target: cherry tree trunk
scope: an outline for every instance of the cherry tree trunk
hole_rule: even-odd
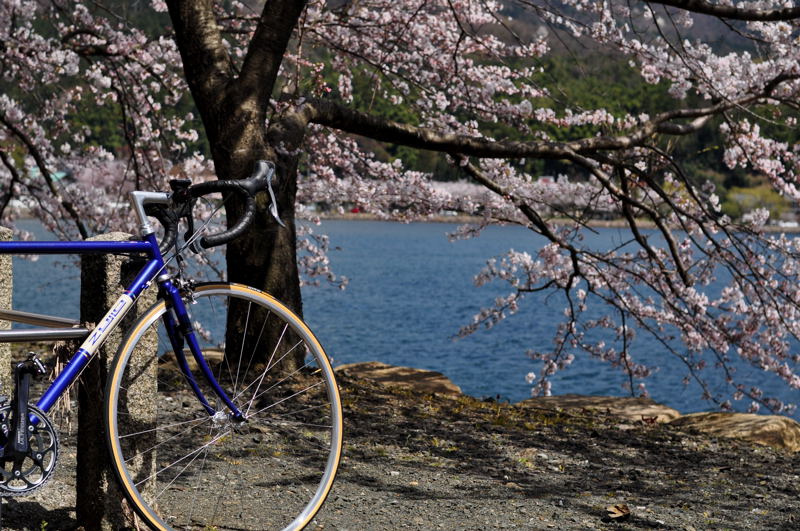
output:
[[[256,221],[245,236],[227,246],[228,277],[232,281],[245,283],[269,292],[299,314],[302,313],[297,265],[294,220],[294,203],[296,191],[297,151],[304,131],[296,127],[292,132],[269,136],[267,124],[267,111],[283,57],[306,0],[271,0],[265,3],[256,29],[249,44],[246,55],[238,68],[224,39],[210,0],[167,0],[169,11],[174,27],[176,42],[181,53],[186,79],[202,118],[218,179],[244,179],[251,174],[258,159],[272,160],[277,166],[277,198],[286,229],[269,219],[266,194],[259,194]],[[242,203],[236,202],[226,209],[229,226],[241,216]],[[229,316],[229,320],[246,318],[241,316]],[[300,352],[296,361],[303,359]]]
[[[298,315],[302,316],[302,303],[296,255],[296,235],[294,213],[296,186],[297,156],[280,156],[268,143],[266,123],[246,118],[247,112],[241,108],[223,114],[228,118],[218,120],[212,148],[218,179],[238,179],[250,177],[258,159],[272,160],[276,165],[276,180],[274,187],[280,216],[286,227],[281,227],[268,212],[268,194],[261,194],[257,199],[257,213],[254,223],[245,234],[227,245],[226,256],[228,280],[249,285],[270,293]],[[248,345],[247,349],[254,349],[265,356],[270,354],[283,330],[267,328],[264,332],[260,345]],[[228,331],[243,330],[247,319],[245,307],[234,307],[229,316]],[[293,370],[301,364],[305,353],[299,352],[295,355],[283,358],[282,370]],[[226,208],[228,225],[235,223],[242,213],[242,202],[236,202]],[[236,353],[242,349],[235,337],[227,337],[226,348]],[[233,115],[239,119],[229,119]]]

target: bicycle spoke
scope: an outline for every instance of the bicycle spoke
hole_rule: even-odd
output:
[[[302,343],[302,341],[295,345],[279,360],[275,363],[279,363],[287,356],[298,346]],[[269,365],[263,372],[259,378],[257,378],[260,385],[266,375],[270,369]],[[240,392],[237,396],[238,398],[240,396],[256,382],[254,381]],[[308,362],[299,369],[296,369],[290,376],[297,373],[304,368],[308,367],[309,363]],[[275,387],[278,384],[275,384],[263,392],[267,392]],[[286,381],[288,379],[288,375],[287,377],[283,378],[279,383]],[[253,396],[255,397],[258,390],[258,386]],[[250,403],[252,405],[252,398]]]
[[[168,484],[164,486],[162,490],[155,496],[154,495],[154,500],[158,500],[169,488],[197,458],[198,453],[190,462],[186,464],[182,470],[177,474],[173,478]],[[204,456],[206,455],[207,451],[207,447],[202,449],[201,449]]]
[[[278,414],[273,414],[273,418],[280,417],[302,413],[313,410],[330,407],[330,403],[321,404],[290,412]]]
[[[251,403],[256,399],[276,388],[287,381],[291,378],[299,373],[304,369],[310,366],[310,363],[307,362],[306,364],[287,375],[267,389],[256,395],[254,394],[253,398],[251,398]]]
[[[124,439],[130,437],[138,436],[143,434],[166,430],[174,427],[184,425],[190,423],[197,422],[201,422],[208,421],[208,418],[204,419],[195,419],[176,423],[164,426],[160,426],[149,430],[144,430],[119,436],[120,439]]]
[[[222,497],[218,495],[216,499],[216,503],[214,507],[214,511],[210,520],[213,523],[216,519],[218,513],[219,507]],[[221,483],[222,485],[226,485],[228,482],[228,480],[232,466],[232,462],[228,462],[228,465],[226,469],[225,474]]]
[[[207,461],[208,454],[207,451],[204,451],[203,460],[200,466],[200,474],[198,475],[202,476],[202,474],[205,469]],[[189,513],[188,518],[191,522],[193,518],[194,507],[192,507]],[[196,487],[195,490],[197,490],[201,487]],[[209,431],[209,435],[210,437],[210,433]]]
[[[127,459],[126,458],[126,462],[132,461],[138,457],[142,455],[146,455],[159,447],[164,445],[182,435],[189,432],[199,426],[199,424],[195,425],[156,444],[145,450],[141,451]],[[147,433],[146,431],[141,433]],[[119,437],[122,439],[123,437]]]
[[[204,450],[228,434],[225,432],[195,450],[166,466],[155,472],[146,478],[142,480],[135,484],[138,487],[145,482],[151,479],[177,464],[183,461],[188,458],[188,457]]]
[[[322,381],[311,386],[288,397],[282,399],[268,406],[256,411],[253,416],[257,415],[262,412],[272,408],[288,400],[306,392],[308,390],[322,385]]]
[[[340,450],[341,417],[335,385],[326,357],[303,323],[271,299],[255,291],[218,284],[208,288],[198,287],[191,308],[196,339],[203,354],[219,347],[223,358],[205,356],[217,382],[210,383],[190,359],[188,375],[174,360],[174,353],[158,363],[156,382],[149,385],[163,397],[153,410],[125,406],[126,399],[140,397],[137,379],[153,377],[153,371],[146,373],[127,365],[138,340],[146,334],[157,334],[161,353],[172,352],[158,315],[154,313],[132,344],[124,349],[111,372],[116,384],[115,402],[109,405],[114,412],[113,442],[120,457],[125,492],[137,500],[134,505],[154,527],[167,525],[176,529],[285,529],[300,515],[315,514],[330,486]],[[213,388],[217,384],[245,415],[245,422],[231,413]],[[208,415],[191,386],[196,385],[214,414]],[[236,318],[228,318],[229,311],[238,311]],[[131,426],[120,434],[121,424]]]
[[[253,360],[255,356],[257,346],[259,345],[268,321],[271,314],[269,311],[267,315],[262,323],[260,331],[258,336],[255,342],[249,358],[247,367],[244,374],[248,374]],[[238,385],[238,380],[237,382],[237,386],[234,386],[234,395],[238,395],[236,389]]]
[[[234,395],[238,384],[241,366],[241,361],[243,358],[245,345],[246,341],[245,340],[248,327],[250,320],[251,313],[252,307],[252,302],[248,303],[248,307],[245,324],[243,329],[241,341],[241,345],[237,367],[236,379],[231,378],[234,383],[233,387],[234,391]],[[224,358],[225,362],[228,366],[228,370],[230,371],[229,361],[226,355]]]
[[[288,327],[288,325],[285,325],[277,342],[268,362],[267,363],[265,368],[259,379],[254,396],[258,391],[263,380],[272,365],[272,361],[280,345]],[[247,412],[244,413],[246,417],[248,412],[252,406],[253,400],[252,398],[248,404]]]

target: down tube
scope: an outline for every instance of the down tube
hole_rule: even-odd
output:
[[[162,258],[158,255],[147,263],[139,273],[136,278],[117,300],[73,356],[64,369],[47,389],[36,405],[40,409],[45,412],[49,411],[61,395],[75,380],[105,340],[110,332],[116,328],[130,309],[134,306],[136,300],[152,279],[164,265]]]

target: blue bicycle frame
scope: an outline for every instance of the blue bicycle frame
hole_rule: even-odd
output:
[[[147,222],[142,209],[137,208],[143,229],[142,241],[85,242],[81,241],[0,242],[0,254],[79,254],[106,253],[145,254],[148,260],[132,282],[85,339],[64,369],[51,384],[35,405],[44,412],[48,412],[65,390],[73,383],[111,331],[116,328],[138,297],[155,279],[159,289],[159,297],[165,301],[169,310],[162,317],[179,366],[196,396],[210,415],[217,413],[200,389],[189,367],[184,350],[186,342],[204,377],[218,396],[228,408],[235,419],[243,419],[243,414],[234,404],[218,383],[204,357],[196,337],[189,313],[180,292],[168,274],[160,274],[166,267],[155,235]],[[19,335],[0,331],[0,342],[19,341]],[[58,322],[63,320],[46,316],[36,316],[45,321]],[[132,197],[132,201],[136,207],[137,197]],[[143,201],[139,200],[140,207]]]

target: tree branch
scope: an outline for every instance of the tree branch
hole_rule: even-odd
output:
[[[28,151],[33,158],[41,174],[47,185],[50,192],[66,211],[73,220],[82,238],[87,239],[89,235],[84,223],[71,200],[64,197],[58,189],[53,180],[52,176],[42,155],[38,149],[28,136],[1,113],[0,114],[0,123],[4,126],[25,145]]]
[[[99,40],[106,40],[98,33],[89,29],[77,29],[67,33],[61,37],[61,43],[66,46],[70,47],[74,52],[84,57],[99,56],[111,57],[121,55],[118,53],[113,53],[109,52],[107,43],[99,44],[81,44],[72,42],[72,39],[83,36],[89,36]]]
[[[542,141],[526,142],[508,141],[500,143],[483,138],[439,132],[429,129],[387,120],[381,117],[354,110],[327,100],[316,100],[304,106],[303,115],[311,122],[382,141],[400,144],[412,147],[437,151],[453,154],[461,153],[465,155],[492,158],[518,157],[563,158],[567,153],[564,143]]]
[[[211,0],[167,0],[169,11],[182,59],[187,81],[193,93],[203,95],[205,98],[195,98],[198,102],[206,98],[214,101],[219,101],[219,97],[226,89],[234,74],[230,56],[224,45],[221,33],[213,12]]]
[[[477,182],[501,196],[508,198],[526,217],[537,231],[551,241],[569,252],[573,269],[573,275],[581,275],[580,261],[579,256],[581,252],[569,243],[560,238],[554,233],[549,225],[544,221],[536,210],[519,198],[509,189],[504,187],[492,180],[476,166],[469,162],[462,156],[457,156],[456,158],[467,173]]]
[[[429,129],[396,122],[352,109],[328,100],[311,100],[298,112],[308,121],[377,140],[441,152],[488,158],[521,158],[566,159],[575,154],[584,154],[605,150],[621,150],[642,145],[649,138],[656,134],[683,135],[697,131],[714,115],[730,108],[740,106],[758,99],[754,96],[738,102],[723,102],[706,107],[691,109],[683,109],[661,113],[626,135],[604,135],[563,142],[545,141],[499,141],[478,137],[439,132]],[[688,123],[674,123],[679,119],[693,119]]]
[[[763,9],[740,7],[733,5],[724,5],[712,3],[702,0],[651,0],[650,3],[674,7],[693,12],[722,18],[749,21],[783,21],[795,19],[800,17],[800,7],[795,6],[773,9]]]
[[[12,176],[8,186],[8,190],[5,192],[0,200],[0,219],[4,216],[6,209],[11,201],[14,197],[14,185],[21,181],[19,174],[5,151],[0,150],[0,160]]]
[[[280,65],[297,22],[306,4],[305,0],[268,0],[265,4],[254,34],[249,44],[237,84],[237,88],[243,100],[255,103],[260,113],[265,115],[268,104],[269,97],[274,86]]]

